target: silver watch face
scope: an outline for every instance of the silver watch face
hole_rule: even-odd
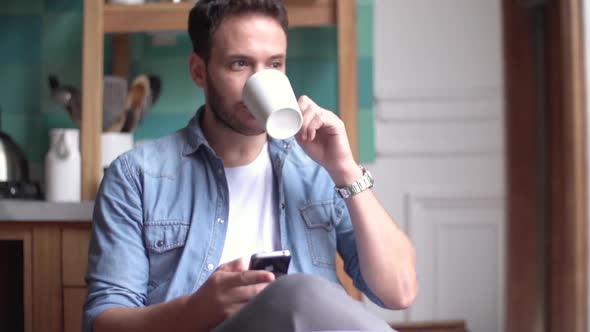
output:
[[[341,197],[343,198],[347,198],[351,196],[351,192],[347,189],[349,188],[336,188],[336,190]]]

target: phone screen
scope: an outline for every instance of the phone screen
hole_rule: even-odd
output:
[[[289,250],[284,250],[280,251],[276,251],[267,253],[258,253],[251,256],[249,270],[265,270],[274,273],[276,277],[278,277],[287,274],[290,262],[291,256]]]

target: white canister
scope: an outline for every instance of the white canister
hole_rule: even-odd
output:
[[[50,130],[49,134],[50,138],[50,143],[49,150],[45,159],[45,184],[46,200],[54,202],[78,202],[81,198],[81,159],[79,147],[79,129],[71,129],[57,128]]]
[[[104,171],[108,168],[112,161],[113,161],[120,155],[129,150],[133,148],[134,144],[134,138],[132,133],[110,132],[105,132],[101,134],[101,165],[104,175]]]

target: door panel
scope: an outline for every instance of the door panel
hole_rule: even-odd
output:
[[[404,311],[388,311],[369,304],[370,309],[391,322],[465,319],[469,330],[497,332],[503,331],[504,285],[504,252],[505,194],[502,61],[500,1],[483,0],[408,1],[400,0],[375,0],[375,61],[376,161],[370,167],[376,179],[375,190],[387,209],[413,240],[416,246],[420,294],[412,307]]]

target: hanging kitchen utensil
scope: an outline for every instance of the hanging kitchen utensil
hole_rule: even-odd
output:
[[[140,123],[151,110],[159,98],[161,94],[162,82],[159,76],[153,75],[148,75],[150,91],[149,100],[147,101],[142,109],[140,120]]]
[[[116,132],[120,131],[124,124],[127,116],[125,110],[127,95],[127,82],[124,78],[112,76],[105,76],[103,83],[103,131]]]
[[[70,85],[61,85],[57,76],[52,74],[48,78],[48,83],[49,83],[51,99],[58,104],[64,107],[72,120],[78,128],[80,128],[81,122],[81,94],[79,89]]]
[[[127,118],[125,124],[122,129],[122,132],[133,132],[149,112],[155,103],[160,98],[162,83],[160,78],[155,75],[139,75],[132,83],[127,100],[126,107]]]
[[[142,110],[150,98],[151,94],[149,80],[146,75],[137,76],[132,83],[126,102],[125,111],[127,114],[126,120],[120,132],[133,132],[138,124],[141,116]]]

